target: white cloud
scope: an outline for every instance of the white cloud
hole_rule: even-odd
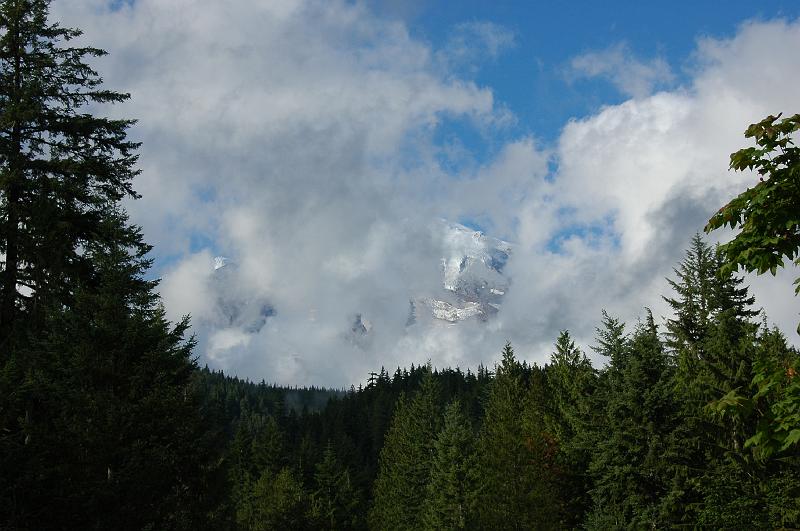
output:
[[[546,271],[557,271],[565,285],[575,284],[581,302],[566,300],[562,328],[581,320],[595,323],[602,305],[629,319],[640,305],[651,304],[661,316],[667,313],[658,297],[668,289],[662,277],[672,275],[671,268],[680,259],[693,231],[701,230],[710,214],[753,181],[752,174],[727,172],[730,153],[746,145],[743,132],[747,125],[777,111],[793,112],[800,104],[800,98],[794,88],[800,80],[800,57],[790,51],[800,48],[800,24],[780,22],[745,24],[732,40],[704,40],[696,52],[699,66],[690,85],[605,108],[595,115],[568,123],[558,142],[559,170],[554,183],[553,202],[570,209],[569,222],[601,226],[610,218],[609,240],[587,248],[585,239],[576,238],[562,255],[550,256],[535,239],[526,262],[541,264]],[[753,285],[770,318],[792,333],[797,316],[797,300],[793,298],[789,283],[784,281],[779,289],[766,288],[767,279],[759,279]],[[535,232],[540,219],[534,215],[524,218],[522,233]],[[585,344],[590,342],[591,327],[585,326],[579,332]],[[547,289],[539,296],[547,299]]]
[[[669,65],[664,58],[658,57],[648,60],[640,60],[633,55],[627,44],[619,43],[603,50],[589,52],[571,59],[568,77],[572,79],[600,77],[609,81],[621,92],[626,95],[641,98],[652,94],[655,88],[673,82],[675,77]]]
[[[509,141],[492,159],[464,165],[458,175],[440,163],[441,157],[469,158],[469,152],[437,144],[434,133],[443,121],[457,117],[488,134],[508,121],[508,111],[497,105],[490,90],[442,68],[441,52],[412,38],[402,23],[378,18],[361,3],[307,1],[223,3],[212,0],[141,0],[112,11],[103,0],[66,0],[52,4],[56,18],[85,30],[87,40],[112,52],[98,64],[109,87],[132,92],[132,101],[112,111],[140,119],[131,134],[144,141],[137,188],[145,197],[128,207],[160,254],[175,260],[165,269],[161,292],[172,317],[191,312],[200,341],[198,353],[216,367],[258,380],[343,385],[362,380],[371,369],[426,362],[467,366],[493,362],[507,338],[527,358],[544,362],[559,329],[571,328],[582,344],[589,344],[603,306],[632,323],[645,304],[664,314],[659,295],[667,290],[665,280],[693,234],[723,201],[742,188],[750,177],[726,172],[728,154],[743,145],[743,128],[767,114],[798,108],[800,73],[800,25],[781,22],[744,25],[733,40],[705,40],[698,45],[696,71],[688,86],[652,95],[653,89],[671,80],[667,67],[632,59],[623,48],[597,56],[607,66],[577,66],[584,74],[606,76],[636,98],[566,125],[556,145],[545,149],[528,137]],[[493,233],[516,243],[507,268],[513,281],[499,314],[490,322],[438,323],[407,329],[409,299],[441,288],[442,240],[430,227],[440,217],[480,219]],[[479,24],[459,29],[479,36],[461,41],[486,57],[498,53],[514,39],[501,28]],[[793,330],[797,306],[787,281],[784,290],[757,288],[767,296],[760,301],[785,330]],[[213,255],[231,256],[237,279],[222,289],[212,283]],[[371,322],[370,340],[364,342],[348,333],[357,314]],[[241,315],[225,314],[226,295],[247,301]],[[559,163],[556,175],[546,179],[551,156]],[[208,239],[205,248],[197,249],[197,235]]]
[[[494,60],[504,51],[515,46],[515,36],[512,30],[498,24],[486,21],[459,23],[452,31],[447,43],[442,51],[450,61],[455,63],[472,62],[479,59],[483,56]]]
[[[190,315],[194,318],[201,319],[210,317],[214,310],[214,301],[212,292],[209,285],[212,277],[213,270],[210,266],[213,258],[207,249],[198,253],[185,256],[170,272],[164,279],[160,286],[162,297],[170,302],[168,310],[171,317],[175,319],[185,315]]]

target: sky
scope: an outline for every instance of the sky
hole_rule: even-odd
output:
[[[370,371],[431,361],[437,367],[493,365],[506,341],[528,362],[546,363],[558,333],[566,328],[599,366],[590,346],[604,309],[634,328],[648,306],[661,324],[670,314],[661,296],[670,294],[667,281],[692,238],[714,211],[754,180],[752,174],[728,172],[729,153],[748,145],[742,131],[766,115],[800,110],[800,9],[795,2],[515,2],[322,1],[304,0],[54,0],[50,15],[64,25],[83,29],[81,40],[109,51],[94,63],[109,88],[131,93],[129,102],[91,111],[138,120],[129,135],[142,143],[136,188],[143,198],[124,205],[155,249],[153,275],[162,279],[159,289],[171,320],[191,314],[199,362],[241,377],[284,384],[342,386],[364,382]],[[442,289],[442,259],[449,250],[442,219],[508,242],[512,250],[504,271],[510,286],[495,317],[407,326],[410,299],[433,296]],[[797,271],[782,271],[775,277],[747,278],[770,323],[776,323],[796,345],[799,304],[790,285]],[[353,337],[353,322],[366,323],[366,336]],[[226,267],[214,270],[217,256],[226,256]],[[709,236],[711,243],[731,237],[722,233]]]

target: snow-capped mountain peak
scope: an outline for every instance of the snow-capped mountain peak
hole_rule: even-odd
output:
[[[214,258],[214,269],[215,271],[220,269],[226,266],[228,262],[227,258],[223,256],[217,256],[215,257]]]

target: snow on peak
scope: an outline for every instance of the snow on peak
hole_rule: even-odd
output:
[[[492,294],[501,295],[505,292],[506,281],[502,273],[503,269],[511,251],[511,245],[507,242],[487,236],[479,231],[475,231],[459,224],[445,222],[444,241],[444,255],[441,259],[444,289],[453,292],[459,291],[463,286],[464,282],[471,283],[485,283],[496,289]]]
[[[453,323],[465,320],[474,316],[483,316],[484,312],[479,302],[469,301],[464,302],[462,307],[460,307],[444,301],[428,298],[421,301],[430,308],[434,318]]]
[[[443,293],[423,295],[411,303],[411,308],[407,325],[413,324],[418,316],[416,312],[418,303],[427,308],[433,318],[453,323],[473,318],[487,320],[497,313],[503,298],[509,287],[510,282],[503,271],[513,249],[511,244],[460,224],[441,219],[437,228],[441,237],[442,253],[440,260]]]

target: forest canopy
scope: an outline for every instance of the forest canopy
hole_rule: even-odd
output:
[[[376,367],[366,384],[346,390],[286,387],[256,383],[197,366],[188,317],[171,324],[148,272],[151,264],[141,229],[130,222],[122,202],[139,198],[134,188],[139,144],[128,139],[133,120],[107,118],[95,110],[128,100],[129,95],[106,89],[92,65],[105,51],[73,44],[81,33],[48,20],[49,0],[0,0],[0,459],[0,529],[435,529],[800,528],[800,354],[758,308],[737,268],[764,273],[796,259],[800,245],[799,154],[791,139],[800,125],[799,114],[785,119],[771,116],[746,130],[758,145],[733,154],[732,169],[755,169],[761,179],[710,218],[708,231],[727,225],[741,232],[729,243],[713,247],[700,235],[689,236],[685,257],[675,266],[663,298],[671,313],[660,323],[646,307],[637,322],[627,323],[605,311],[599,317],[591,350],[604,361],[597,367],[566,328],[554,339],[547,363],[532,364],[508,342],[492,367]]]

